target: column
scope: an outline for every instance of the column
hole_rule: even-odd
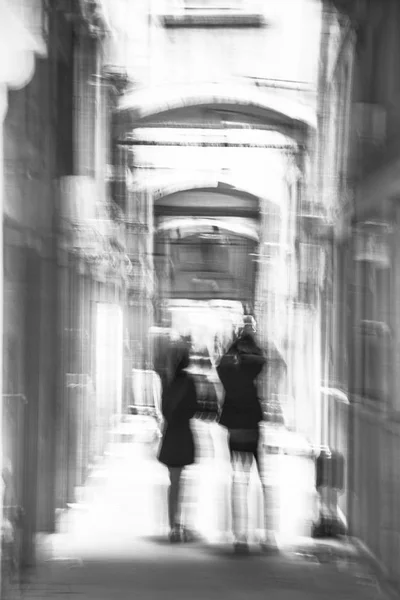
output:
[[[0,238],[0,266],[1,270],[0,281],[0,374],[3,374],[3,283],[4,279],[3,254],[3,203],[4,181],[3,145],[3,124],[7,109],[7,87],[0,81],[0,213],[1,217]],[[0,388],[2,401],[0,403],[0,432],[2,431],[3,421],[2,422],[3,412],[3,378],[1,375],[0,380]],[[1,496],[0,507],[0,528],[2,528],[3,518],[3,499]],[[3,466],[3,457],[2,436],[0,436],[0,465]],[[0,547],[0,566],[2,557],[1,554],[1,544]],[[1,574],[0,576],[0,585],[1,583]]]
[[[4,191],[3,124],[7,112],[8,102],[7,94],[9,88],[21,88],[28,84],[33,75],[35,66],[35,54],[45,54],[46,49],[42,40],[38,39],[33,32],[26,29],[14,12],[16,3],[0,0],[0,120],[0,209],[1,223],[3,223],[4,205],[3,195]],[[0,321],[0,374],[3,369],[3,288],[4,284],[3,255],[3,225],[0,229],[0,263],[1,267],[0,286],[0,304],[1,308]],[[26,562],[31,563],[34,557],[32,544],[28,544],[24,558]],[[2,401],[0,407],[0,431],[2,431],[3,424]],[[0,502],[0,529],[2,526],[2,502]],[[3,464],[2,449],[0,444],[0,455],[1,467]],[[3,400],[3,381],[0,385],[1,393]],[[0,550],[0,562],[1,560],[1,548]]]

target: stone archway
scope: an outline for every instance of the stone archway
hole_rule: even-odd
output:
[[[205,209],[205,197],[215,200],[214,209],[223,195],[233,198],[238,215],[253,218],[258,224],[260,233],[257,248],[251,252],[257,268],[257,283],[252,297],[245,299],[255,306],[260,325],[259,334],[266,342],[272,330],[283,339],[285,334],[277,328],[277,316],[289,320],[286,314],[277,313],[280,303],[286,302],[292,291],[289,281],[294,268],[297,205],[300,186],[297,182],[306,180],[307,153],[316,125],[313,109],[299,102],[289,101],[277,92],[257,89],[252,85],[231,81],[226,84],[176,85],[128,92],[122,97],[116,112],[117,136],[123,144],[136,146],[134,150],[135,160],[144,155],[143,166],[135,164],[130,180],[133,203],[142,198],[151,217],[150,231],[157,229],[159,217],[167,215],[169,219],[189,217],[192,209],[197,208],[197,216],[203,218],[223,218],[223,201],[219,206],[220,212]],[[254,133],[255,146],[267,152],[263,166],[268,178],[243,177],[243,173],[253,166],[251,161],[243,162],[242,172],[216,168],[211,163],[200,169],[191,164],[173,169],[170,163],[165,168],[148,164],[151,146],[157,148],[157,158],[162,157],[158,145],[167,149],[164,154],[170,161],[171,149],[176,140],[181,148],[185,146],[187,136],[202,136],[197,145],[205,148],[210,141],[221,138],[215,145],[232,149],[238,147],[249,148],[252,144],[244,140],[247,134],[249,140]],[[201,212],[188,197],[203,195]],[[232,121],[232,133],[226,143],[222,138],[229,127],[228,120]],[[178,200],[186,194],[186,205]],[[197,146],[192,139],[187,148]],[[190,154],[184,148],[181,153]]]
[[[168,121],[194,120],[195,111],[200,109],[196,116],[206,109],[226,112],[227,118],[238,117],[245,121],[260,125],[269,125],[272,130],[286,132],[293,139],[299,141],[316,129],[317,123],[314,109],[303,102],[292,100],[280,91],[260,89],[246,81],[237,79],[224,82],[206,82],[200,85],[190,83],[155,86],[151,88],[128,90],[121,98],[116,111],[118,134],[121,137],[134,128],[150,122],[160,123]]]
[[[253,258],[257,254],[259,239],[259,230],[258,223],[250,219],[229,218],[225,219],[216,217],[204,218],[193,216],[194,217],[160,218],[155,233],[155,266],[158,284],[158,293],[163,299],[178,298],[194,300],[210,300],[215,299],[254,303],[255,282],[257,274],[256,265]]]

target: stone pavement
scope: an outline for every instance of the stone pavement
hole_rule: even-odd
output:
[[[85,550],[68,557],[60,557],[41,565],[30,582],[23,586],[22,596],[25,600],[42,599],[60,600],[69,596],[75,600],[91,599],[96,600],[122,600],[135,599],[142,600],[173,599],[212,600],[226,597],[232,600],[248,598],[252,599],[291,600],[315,599],[374,600],[387,597],[377,581],[364,565],[348,559],[321,562],[315,554],[295,554],[278,557],[264,556],[254,550],[249,557],[236,557],[228,546],[170,546],[161,539],[129,539],[129,534],[123,539],[117,537],[89,542]]]
[[[293,539],[291,544],[285,545],[280,556],[262,555],[257,546],[252,546],[250,556],[235,556],[229,543],[221,539],[193,544],[171,545],[165,539],[165,520],[157,521],[154,516],[164,512],[166,483],[165,473],[152,457],[141,456],[133,447],[128,446],[121,452],[113,451],[108,460],[94,475],[92,482],[82,493],[80,501],[61,522],[59,534],[41,539],[38,567],[22,584],[18,597],[22,600],[65,600],[70,597],[74,600],[141,600],[174,599],[209,600],[225,598],[232,600],[256,599],[283,600],[350,599],[375,600],[389,597],[370,568],[358,555],[352,546],[341,543],[316,543],[308,539]]]

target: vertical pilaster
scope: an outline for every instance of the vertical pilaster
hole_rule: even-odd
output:
[[[4,281],[4,268],[3,245],[3,214],[4,210],[3,206],[4,180],[3,137],[3,126],[4,120],[7,110],[7,89],[5,85],[0,82],[0,213],[1,217],[0,238],[0,266],[1,270],[0,281],[0,374],[3,374],[3,317],[4,295],[3,287]],[[0,404],[0,434],[3,429],[3,379],[1,375],[0,382],[1,401]],[[0,513],[0,526],[2,530],[3,516],[3,487],[1,484]],[[0,467],[3,468],[3,444],[0,442]],[[2,557],[1,554],[1,543],[0,546],[0,566]],[[1,584],[1,572],[0,574],[0,586]],[[0,439],[2,443],[2,434]]]
[[[396,211],[395,228],[393,244],[393,266],[391,272],[393,283],[392,295],[395,300],[393,303],[393,309],[392,313],[393,317],[392,329],[393,335],[393,365],[400,365],[400,306],[398,300],[400,297],[400,276],[399,269],[394,267],[400,264],[400,206],[396,206]],[[393,393],[391,407],[394,411],[400,411],[400,369],[395,367],[393,370]]]
[[[41,300],[40,293],[42,281],[41,259],[36,249],[27,247],[26,251],[25,276],[25,326],[26,330],[25,347],[25,385],[27,400],[27,426],[25,440],[24,480],[25,484],[25,499],[24,503],[25,511],[24,526],[23,563],[30,566],[34,561],[34,536],[37,530],[38,457],[40,394],[40,374],[41,332]]]

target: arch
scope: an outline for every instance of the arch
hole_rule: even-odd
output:
[[[167,219],[159,224],[156,230],[157,234],[165,233],[178,229],[183,232],[183,237],[187,237],[193,234],[198,233],[200,229],[204,231],[208,230],[212,231],[214,227],[218,227],[222,231],[223,231],[258,242],[259,240],[259,235],[256,224],[244,219],[239,221],[226,219],[215,218],[177,218],[173,219]]]
[[[261,202],[270,202],[277,205],[281,205],[281,202],[273,197],[258,194],[255,190],[241,188],[235,185],[232,179],[227,176],[223,178],[206,173],[201,173],[197,175],[193,174],[190,178],[186,177],[178,177],[174,172],[173,177],[169,178],[163,175],[159,178],[145,179],[142,185],[136,187],[134,183],[130,185],[132,190],[138,192],[144,191],[152,195],[154,204],[166,197],[182,192],[187,192],[201,189],[216,193],[221,193],[239,195],[256,200],[261,204]],[[276,172],[272,170],[273,173],[280,177],[281,173]]]
[[[260,89],[253,84],[241,81],[163,85],[128,91],[121,97],[116,111],[118,115],[127,117],[132,127],[142,124],[145,119],[154,116],[160,116],[181,109],[193,107],[207,107],[229,108],[249,117],[255,117],[265,123],[275,123],[278,128],[288,126],[315,130],[317,125],[315,110],[310,106],[303,102],[290,99],[282,92]]]
[[[163,198],[182,192],[185,192],[198,189],[208,189],[211,191],[221,189],[221,184],[225,186],[226,190],[230,189],[235,189],[230,183],[219,181],[217,177],[205,177],[200,174],[198,178],[193,177],[189,179],[183,178],[177,178],[172,182],[164,181],[164,183],[155,181],[155,186],[153,189],[153,198],[155,204]]]
[[[153,203],[155,216],[187,216],[220,217],[224,216],[249,217],[258,220],[260,217],[260,198],[249,193],[219,188],[203,188],[191,189],[170,194],[164,195]]]
[[[161,195],[157,195],[155,199],[155,203],[159,202],[186,192],[190,192],[198,190],[205,192],[209,192],[215,195],[219,194],[223,196],[239,197],[253,201],[259,201],[260,197],[248,191],[243,190],[236,187],[230,186],[219,181],[217,185],[213,187],[206,185],[200,185],[196,186],[191,182],[187,181],[184,186],[178,186],[178,185],[167,187],[163,189]]]

